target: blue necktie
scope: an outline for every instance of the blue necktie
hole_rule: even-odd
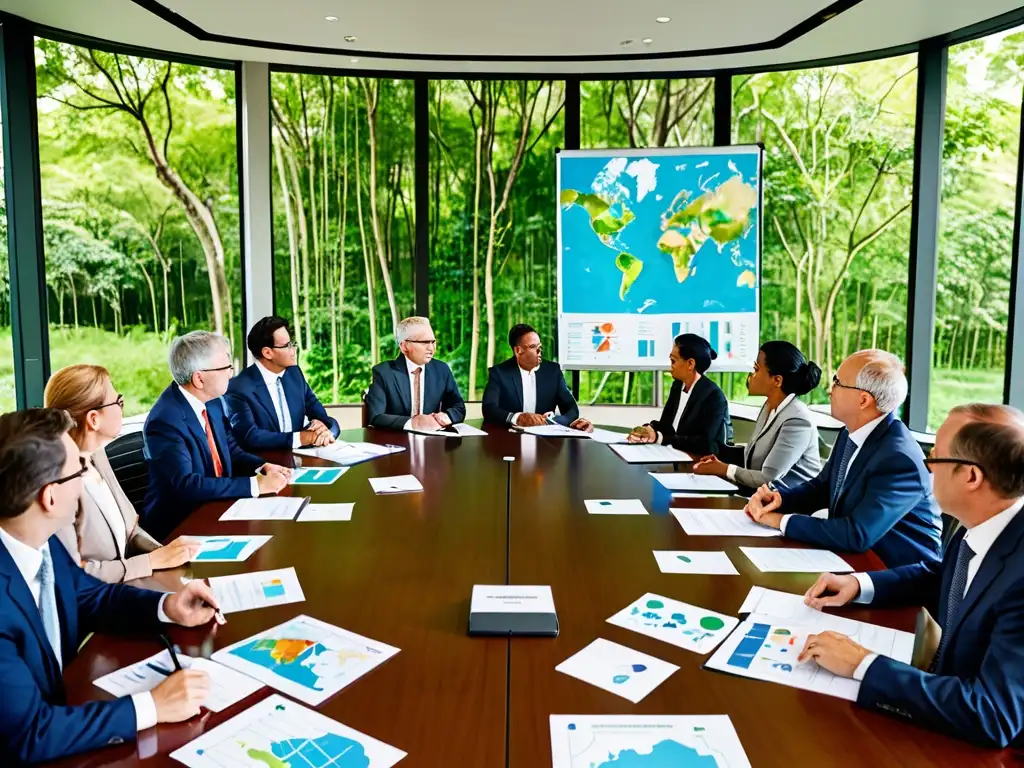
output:
[[[848,435],[838,472],[835,491],[832,496],[833,506],[840,495],[844,485],[850,462],[854,453],[857,449],[857,445],[853,441]]]
[[[276,377],[276,384],[277,394],[281,417],[281,431],[285,433],[289,433],[293,431],[290,415],[281,377]]]
[[[966,591],[969,566],[971,560],[975,554],[964,539],[961,539],[954,572],[951,580],[947,603],[947,611],[943,628],[943,632],[939,646],[929,668],[929,672],[933,672],[938,668],[939,661],[949,635],[948,629],[952,627],[957,615]]]
[[[57,660],[58,664],[62,668],[61,646],[52,562],[50,553],[48,549],[42,551],[43,559],[38,572],[38,576],[40,584],[40,593],[39,610],[45,633]]]

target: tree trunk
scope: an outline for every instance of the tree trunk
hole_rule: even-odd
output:
[[[180,290],[182,309],[182,319],[184,327],[188,327],[189,323],[188,319],[185,286],[183,274],[183,260],[181,244],[179,240],[178,248],[179,254],[179,268]]]
[[[60,287],[54,289],[55,294],[58,302],[58,310],[59,326],[64,327],[64,288]]]
[[[77,299],[77,293],[75,283],[72,277],[69,282],[72,297],[74,329],[75,327],[76,331],[79,327],[79,315]]]
[[[471,343],[469,379],[470,400],[477,400],[477,395],[476,387],[480,336],[479,331],[480,300],[479,293],[479,217],[481,186],[481,157],[483,141],[484,124],[477,129],[475,148],[474,204],[473,225],[472,306]],[[482,122],[486,122],[485,116]]]
[[[377,324],[373,269],[367,246],[362,205],[362,198],[361,175],[359,145],[359,121],[356,119],[354,141],[356,176],[357,210],[364,267],[364,273],[367,283],[368,311],[370,328],[371,366],[375,365],[380,361],[377,334]]]
[[[298,165],[294,151],[288,147],[285,152],[292,178],[292,186],[295,199],[296,215],[299,237],[299,248],[301,256],[301,283],[303,324],[305,332],[305,345],[307,350],[312,348],[312,328],[311,323],[309,273],[310,269],[309,250],[309,234],[307,228],[305,208]]]
[[[286,226],[288,236],[292,314],[292,326],[297,336],[301,336],[302,326],[299,308],[298,265],[295,225],[293,219],[292,204],[284,158],[282,150],[283,137],[280,133],[274,144],[275,160],[277,167],[286,217]]]
[[[338,356],[340,360],[344,361],[344,342],[345,336],[343,331],[346,269],[346,256],[345,243],[347,227],[348,166],[348,117],[349,95],[347,84],[347,77],[343,77],[344,94],[343,127],[343,151],[342,166],[343,188],[340,204],[339,247],[339,279],[338,284],[339,306],[339,343]],[[344,375],[339,366],[335,379],[341,381]]]
[[[142,260],[136,258],[136,264],[144,276],[150,295],[154,327],[158,334],[159,316],[157,308],[156,293],[154,283],[144,265]]]

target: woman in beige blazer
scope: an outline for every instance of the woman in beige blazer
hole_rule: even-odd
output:
[[[104,446],[119,435],[122,425],[124,399],[114,389],[108,371],[99,365],[74,365],[62,369],[53,375],[47,384],[44,395],[44,406],[66,410],[77,424],[70,433],[88,464],[74,524],[59,531],[57,535],[74,559],[90,574],[106,582],[116,583],[150,576],[154,570],[173,568],[189,562],[197,548],[196,542],[182,537],[164,547],[139,527],[137,513],[119,485],[104,451]]]

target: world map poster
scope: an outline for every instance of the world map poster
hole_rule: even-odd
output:
[[[563,151],[558,154],[559,360],[563,368],[614,369],[665,369],[674,336],[692,332],[707,339],[719,355],[711,370],[749,370],[758,350],[761,247],[761,148],[754,145],[715,148]]]

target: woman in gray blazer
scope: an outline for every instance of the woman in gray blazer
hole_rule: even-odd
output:
[[[716,456],[706,456],[694,464],[694,474],[719,476],[744,487],[757,488],[771,481],[784,487],[791,487],[816,477],[821,469],[817,430],[810,411],[797,397],[813,390],[820,382],[821,370],[815,363],[807,360],[797,347],[785,341],[770,341],[761,346],[753,373],[748,376],[747,386],[749,394],[766,396],[766,401],[758,416],[751,439],[745,446],[723,446]]]
[[[60,370],[52,376],[45,389],[44,400],[46,407],[67,410],[76,424],[69,434],[79,447],[88,465],[74,523],[59,531],[57,535],[72,557],[90,574],[105,582],[116,583],[150,576],[154,570],[172,568],[188,563],[199,546],[195,541],[181,537],[164,547],[139,527],[137,513],[119,485],[103,449],[105,445],[118,436],[122,425],[124,399],[114,389],[107,369],[93,365],[73,365]]]

